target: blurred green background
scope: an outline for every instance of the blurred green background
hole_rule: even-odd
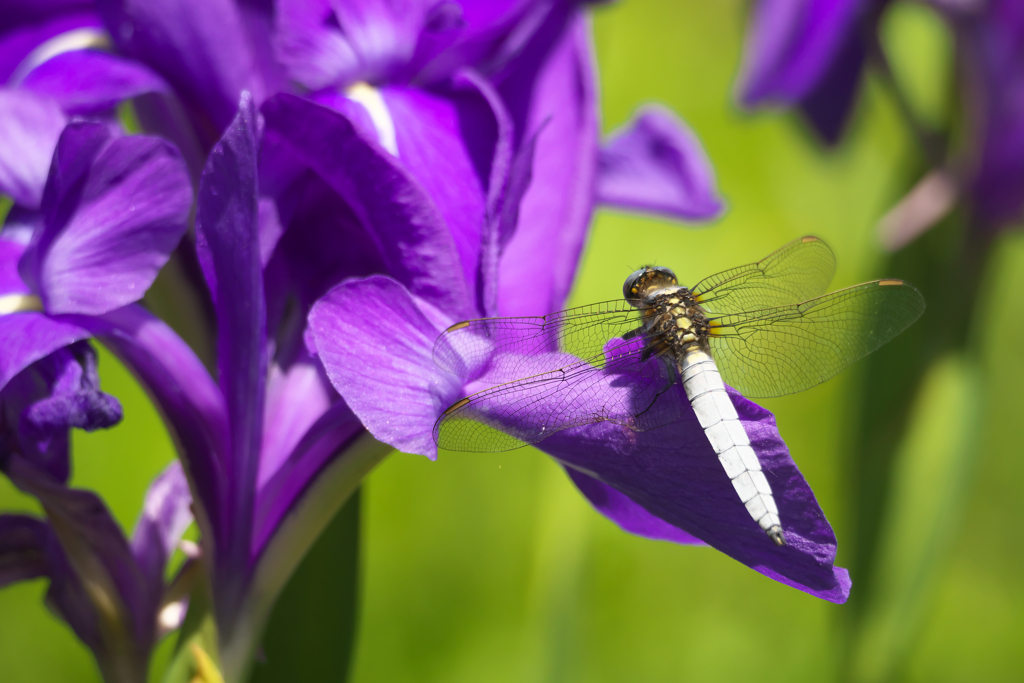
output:
[[[776,583],[708,548],[694,549],[630,537],[592,511],[554,462],[533,449],[494,455],[443,453],[438,462],[396,453],[368,478],[363,497],[362,602],[352,679],[359,683],[405,681],[731,681],[754,675],[761,681],[1011,681],[1024,679],[1024,544],[1020,544],[1024,361],[1024,243],[1018,233],[1000,237],[980,289],[983,300],[970,321],[933,299],[927,314],[973,330],[969,353],[940,362],[928,373],[911,414],[912,428],[896,449],[874,563],[862,568],[849,543],[864,516],[848,485],[860,455],[852,447],[863,393],[874,385],[862,362],[829,383],[795,396],[765,401],[837,534],[839,566],[857,565],[850,602],[837,607]],[[741,114],[732,104],[747,3],[741,0],[687,1],[631,0],[593,12],[605,131],[621,126],[641,103],[665,102],[696,130],[712,160],[730,210],[717,225],[693,230],[652,219],[599,212],[572,302],[614,299],[627,272],[651,260],[674,268],[684,283],[762,257],[794,237],[810,233],[828,240],[840,260],[835,288],[883,275],[910,278],[906,272],[879,272],[887,259],[877,243],[875,223],[914,179],[918,153],[885,88],[868,77],[847,140],[838,151],[822,152],[794,116],[776,113]],[[114,358],[102,354],[103,386],[125,403],[125,423],[110,432],[75,435],[74,484],[100,491],[126,530],[132,529],[146,486],[174,454],[151,403]],[[0,591],[0,679],[7,681],[99,681],[89,654],[41,604],[46,582],[38,581]],[[883,38],[912,103],[926,120],[941,120],[951,61],[951,39],[924,7],[898,2],[885,18]],[[36,509],[4,480],[0,482],[0,509]]]

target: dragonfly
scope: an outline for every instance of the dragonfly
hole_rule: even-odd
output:
[[[608,420],[637,431],[653,430],[679,419],[686,403],[671,398],[670,387],[681,383],[694,414],[749,515],[777,547],[787,543],[773,492],[726,389],[726,383],[747,398],[769,398],[800,392],[825,381],[897,336],[922,315],[926,302],[915,286],[898,279],[877,279],[826,294],[837,264],[832,250],[818,237],[806,236],[789,243],[762,260],[715,274],[690,287],[680,285],[672,269],[650,265],[633,272],[624,282],[622,299],[583,306],[539,317],[486,318],[459,322],[446,329],[434,343],[433,358],[438,367],[487,387],[452,404],[437,420],[433,433],[437,446],[454,451],[500,452],[531,444],[565,429]],[[630,400],[609,405],[595,398],[615,375],[629,378]]]

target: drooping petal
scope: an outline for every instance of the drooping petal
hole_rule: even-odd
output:
[[[55,100],[67,114],[91,114],[111,109],[122,101],[148,93],[167,93],[170,87],[157,75],[142,64],[94,50],[79,50],[61,54],[51,58],[29,73],[21,82],[20,88]]]
[[[703,541],[657,517],[624,494],[600,480],[567,466],[566,470],[571,480],[594,507],[599,512],[625,531],[651,540],[662,540],[689,545],[706,545]]]
[[[38,208],[41,202],[51,159],[58,140],[67,120],[59,105],[53,100],[25,91],[0,88],[0,193],[11,195],[16,203],[29,208]]]
[[[0,235],[0,241],[11,242],[26,247],[35,233],[41,231],[44,221],[44,217],[41,211],[20,206],[15,204],[10,209],[3,223]],[[14,274],[19,283],[18,287],[27,292],[31,291],[22,279],[18,269],[18,263],[14,262]]]
[[[38,402],[45,401],[50,397],[54,379],[64,370],[70,355],[65,349],[59,349],[52,354],[34,363],[16,375],[0,392],[0,451],[0,459],[8,452],[18,453],[31,462],[34,467],[44,471],[56,481],[66,482],[70,474],[70,436],[67,429],[37,430],[22,417]]]
[[[713,168],[699,141],[680,119],[668,110],[660,107],[647,106],[628,125],[612,135],[600,151],[596,192],[598,202],[623,209],[649,212],[683,220],[706,220],[714,218],[722,212],[723,204],[716,187]]]
[[[0,520],[0,588],[17,581],[40,577],[47,577],[51,583],[46,595],[46,604],[70,626],[81,641],[100,657],[103,657],[103,642],[95,606],[90,601],[84,588],[48,524],[42,520],[24,515],[1,515]]]
[[[91,336],[87,329],[73,321],[59,317],[52,317],[40,312],[26,311],[0,316],[0,348],[4,349],[0,357],[0,388],[5,387],[12,378],[33,363],[68,345]]]
[[[851,31],[843,40],[830,67],[800,102],[800,108],[807,120],[825,143],[831,145],[838,144],[852,112],[864,68],[866,56],[866,49],[863,38],[858,31]]]
[[[309,320],[320,358],[335,388],[358,418],[377,439],[402,451],[436,457],[436,448],[432,436],[432,428],[437,416],[461,394],[461,380],[437,367],[432,358],[433,345],[443,325],[429,318],[410,294],[400,283],[384,276],[372,276],[363,280],[347,282],[333,289],[312,308]]]
[[[47,377],[51,393],[49,397],[33,404],[22,415],[23,432],[30,430],[33,434],[46,434],[56,430],[66,430],[73,427],[87,431],[110,427],[120,421],[123,412],[117,399],[101,392],[96,352],[85,342],[77,342],[48,357],[54,360],[52,375]]]
[[[197,250],[215,306],[218,329],[218,365],[231,433],[230,450],[222,460],[227,488],[225,537],[217,539],[217,552],[223,554],[216,570],[225,578],[244,576],[248,566],[253,503],[258,469],[264,407],[264,388],[267,374],[266,319],[260,247],[257,173],[258,135],[257,113],[252,97],[244,93],[239,103],[238,114],[210,155],[200,183],[196,224]]]
[[[454,278],[451,274],[462,272],[457,249],[436,207],[427,195],[394,158],[373,141],[369,140],[342,114],[290,95],[279,95],[269,99],[262,110],[266,119],[264,146],[273,148],[272,153],[296,159],[316,173],[346,202],[379,249],[389,273],[418,297],[456,316],[472,311],[470,295],[462,278]]]
[[[99,497],[92,492],[69,488],[54,481],[16,455],[11,455],[4,466],[4,471],[19,489],[37,498],[45,510],[49,524],[70,564],[83,584],[88,586],[87,597],[102,611],[108,627],[99,629],[102,642],[97,658],[102,668],[104,663],[103,653],[115,653],[124,666],[144,677],[149,648],[154,641],[156,608],[144,577],[120,528]]]
[[[847,571],[833,566],[837,541],[810,489],[793,462],[769,412],[729,389],[731,398],[778,505],[787,546],[777,548],[746,510],[678,383],[659,393],[657,413],[673,419],[667,425],[638,432],[623,424],[605,421],[557,432],[535,445],[569,467],[612,488],[667,524],[676,527],[770,577],[827,600],[844,602],[850,589]],[[588,375],[585,391],[567,392],[543,389],[519,397],[529,401],[529,419],[535,424],[560,424],[569,408],[576,414],[631,416],[636,410],[637,392],[649,383],[637,384],[638,369],[610,366],[600,375]],[[478,395],[474,413],[514,435],[521,426],[521,412],[509,410],[498,393],[489,404],[487,394]],[[619,508],[628,525],[635,523],[622,500],[602,500],[608,491],[585,491],[602,510]],[[650,519],[638,528],[650,530]],[[650,408],[649,399],[644,399],[645,411]]]
[[[234,117],[240,93],[248,89],[258,102],[266,96],[265,76],[262,72],[239,3],[227,0],[102,0],[98,4],[105,23],[115,44],[126,55],[150,66],[173,86],[194,118],[197,127],[209,143],[215,141]]]
[[[7,425],[16,426],[16,433],[7,436],[16,440],[16,450],[36,467],[45,470],[55,481],[66,482],[69,472],[69,432],[72,427],[89,431],[111,427],[121,421],[122,409],[117,399],[101,391],[95,351],[86,342],[82,341],[60,349],[33,364],[14,377],[0,393],[0,400]]]
[[[598,141],[597,100],[588,19],[567,4],[554,9],[544,27],[535,34],[498,87],[510,110],[519,143],[544,126],[537,137],[531,183],[520,205],[518,225],[503,253],[499,286],[500,315],[540,315],[562,308],[575,277],[578,261],[584,245],[593,203]]]
[[[191,510],[192,500],[188,484],[180,461],[174,460],[157,478],[151,485],[145,496],[142,511],[131,540],[131,550],[152,591],[154,600],[159,602],[162,597],[166,564],[182,535],[194,519]]]
[[[845,602],[851,585],[846,570],[833,566],[837,541],[811,490],[793,462],[770,413],[730,389],[730,395],[769,482],[778,507],[788,545],[777,548],[753,520],[738,497],[692,410],[685,410],[680,420],[668,426],[640,433],[607,421],[561,432],[541,442],[537,446],[570,467],[575,468],[618,490],[656,517],[679,528],[763,574],[781,582],[833,602]],[[628,400],[629,394],[610,382],[605,395],[592,398],[602,402]],[[681,388],[675,388],[677,400],[686,401]]]
[[[42,299],[47,313],[78,313],[98,315],[141,299],[187,229],[192,193],[187,171],[175,147],[158,138],[139,136],[112,138],[106,125],[82,122],[70,124],[60,137],[43,202],[45,217],[43,229],[35,235],[19,266],[22,277]]]
[[[855,32],[857,20],[873,0],[761,0],[755,8],[747,34],[740,90],[742,103],[751,107],[765,102],[787,105],[796,104],[809,95],[827,73],[842,50],[848,35]]]
[[[19,581],[45,576],[48,572],[49,564],[47,557],[46,546],[49,541],[50,535],[48,526],[40,520],[29,516],[4,514],[0,516],[0,589]]]
[[[217,455],[227,451],[229,425],[224,399],[216,383],[190,347],[167,325],[140,306],[132,305],[99,317],[75,316],[71,318],[84,326],[122,359],[144,385],[157,403],[178,446],[179,455],[185,462],[198,496],[197,517],[204,534],[220,528],[223,470]]]

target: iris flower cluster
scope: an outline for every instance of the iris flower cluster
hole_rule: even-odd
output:
[[[967,206],[974,229],[987,236],[1020,220],[1024,209],[1024,6],[1014,0],[927,0],[927,4],[949,28],[955,44],[957,102],[964,107],[957,115],[960,131],[932,131],[917,118],[905,102],[901,107],[921,141],[928,171],[883,225],[883,240],[891,248],[900,248],[945,216],[958,202]],[[877,33],[890,0],[761,0],[755,6],[749,23],[739,94],[743,106],[769,106],[796,107],[826,143],[839,143],[854,107],[865,67],[872,63],[886,80],[894,77]]]
[[[93,652],[106,681],[143,680],[155,641],[178,627],[201,589],[217,627],[217,658],[227,681],[244,680],[277,596],[311,544],[361,480],[391,449],[437,457],[430,430],[441,411],[467,389],[433,364],[430,351],[439,332],[456,320],[494,315],[543,314],[565,306],[596,207],[601,205],[689,221],[712,219],[722,211],[711,167],[696,138],[670,111],[650,106],[602,144],[588,9],[570,0],[463,1],[329,0],[55,0],[5,3],[0,58],[0,192],[11,199],[0,240],[0,468],[15,486],[39,500],[44,516],[0,515],[0,585],[43,576],[50,580],[47,603]],[[708,544],[778,581],[836,603],[846,600],[851,583],[845,571],[833,566],[837,540],[790,455],[769,412],[734,393],[733,398],[786,521],[787,547],[777,549],[750,519],[692,413],[665,429],[638,434],[607,422],[570,430],[541,443],[598,511],[632,534],[684,544]],[[100,389],[94,341],[114,352],[149,391],[175,440],[178,458],[149,488],[133,537],[125,536],[98,495],[70,487],[69,430],[112,428],[121,420],[120,404]],[[171,258],[180,263],[180,301],[198,301],[186,314],[215,337],[215,355],[206,361],[143,299]],[[189,556],[173,577],[164,576],[175,547]],[[199,545],[179,542],[193,521],[200,531]],[[606,401],[622,400],[609,377]]]

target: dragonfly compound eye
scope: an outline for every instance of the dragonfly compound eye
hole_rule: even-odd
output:
[[[666,267],[648,266],[631,274],[624,283],[623,292],[624,299],[645,299],[650,293],[663,288],[677,285],[678,281],[673,271]]]
[[[659,285],[663,286],[667,285],[672,286],[679,284],[677,278],[674,272],[670,269],[666,267],[653,267],[649,269],[655,274],[653,279],[657,281]]]
[[[641,298],[640,289],[640,284],[642,276],[648,271],[647,267],[634,271],[626,280],[623,287],[623,297],[626,299],[632,299]]]

